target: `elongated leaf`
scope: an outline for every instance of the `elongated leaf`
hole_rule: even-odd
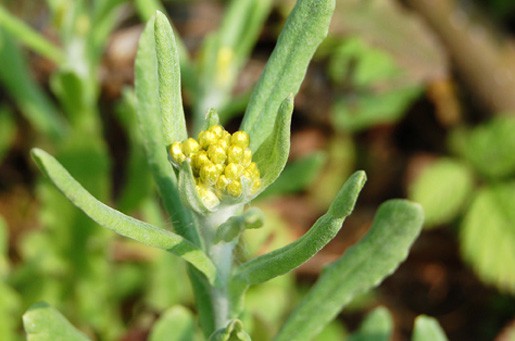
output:
[[[393,272],[406,257],[410,247],[421,230],[423,219],[423,213],[420,206],[404,200],[390,200],[382,205],[379,209],[370,231],[358,244],[347,250],[343,256],[324,270],[320,278],[293,312],[280,330],[275,340],[279,341],[288,340],[312,340],[338,313],[355,296],[368,290],[377,285],[387,276]]]
[[[177,187],[177,180],[173,169],[169,161],[163,134],[160,110],[159,89],[158,70],[155,47],[154,28],[154,18],[147,23],[140,39],[136,60],[135,88],[137,100],[137,115],[142,135],[144,139],[147,158],[156,183],[165,207],[172,218],[175,231],[195,244],[200,245],[200,238],[191,213],[182,205]]]
[[[0,64],[5,66],[0,69],[0,80],[21,109],[23,114],[33,126],[37,130],[46,136],[57,139],[64,135],[66,128],[66,124],[58,114],[57,110],[32,77],[28,63],[21,50],[16,44],[11,36],[0,27]]]
[[[79,341],[85,341],[90,340],[86,336],[75,328],[59,311],[45,303],[40,302],[31,306],[23,316],[23,322],[28,341],[52,341],[56,340]]]
[[[352,175],[343,186],[326,214],[319,218],[310,230],[303,236],[296,241],[284,247],[259,257],[253,259],[241,265],[236,271],[234,275],[235,282],[241,282],[249,285],[261,283],[286,273],[296,268],[311,258],[335,236],[340,229],[344,220],[352,212],[358,196],[366,180],[366,175],[362,170]]]
[[[242,123],[242,129],[248,132],[251,137],[251,149],[255,151],[272,131],[278,109],[282,101],[290,94],[296,94],[305,75],[309,63],[316,49],[327,34],[329,24],[335,5],[335,0],[299,0],[295,6],[287,21],[281,34],[278,39],[277,44],[252,95]]]
[[[273,131],[270,135],[261,145],[252,158],[256,163],[262,175],[262,183],[261,192],[265,189],[277,179],[284,168],[288,158],[290,147],[290,129],[293,110],[293,96],[290,96],[284,100],[279,108]]]
[[[2,26],[18,39],[35,51],[58,65],[64,61],[65,57],[63,52],[60,48],[53,44],[42,36],[41,35],[15,16],[10,13],[2,6],[0,6],[0,26]]]
[[[195,330],[195,323],[193,314],[188,310],[181,306],[174,306],[163,313],[163,314],[156,323],[153,328],[148,341],[189,341],[194,340]]]
[[[171,232],[133,218],[111,208],[97,200],[88,192],[51,156],[42,150],[38,149],[33,149],[32,153],[33,157],[42,171],[46,174],[65,196],[93,220],[102,226],[119,234],[136,240],[146,245],[162,249],[170,252],[184,259],[201,271],[212,281],[214,281],[215,273],[215,268],[211,261],[202,250],[182,237]]]
[[[180,141],[187,138],[187,133],[182,102],[180,66],[178,54],[174,34],[166,16],[162,12],[156,12],[154,27],[155,43],[158,70],[158,82],[161,113],[163,125],[164,141],[167,146],[176,141]]]
[[[414,331],[412,341],[446,341],[447,339],[444,332],[439,324],[435,318],[423,315],[419,315],[415,320]]]

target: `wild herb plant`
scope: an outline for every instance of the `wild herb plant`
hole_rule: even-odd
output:
[[[328,209],[305,235],[288,245],[239,264],[234,260],[234,249],[245,230],[259,228],[262,223],[261,213],[248,204],[278,178],[288,159],[290,143],[290,126],[293,109],[293,93],[297,92],[313,53],[326,34],[334,6],[334,0],[299,0],[288,19],[262,75],[251,95],[240,129],[232,134],[224,129],[215,108],[210,103],[198,106],[206,111],[202,117],[196,116],[195,133],[189,137],[182,103],[180,63],[176,39],[167,18],[159,12],[149,20],[140,40],[136,62],[136,107],[147,158],[165,209],[170,215],[174,231],[162,228],[126,215],[102,203],[81,186],[55,158],[41,149],[34,149],[32,155],[40,168],[69,200],[100,225],[119,234],[173,254],[187,262],[189,278],[193,289],[202,335],[213,340],[246,340],[250,338],[241,321],[245,309],[244,296],[248,288],[289,272],[307,261],[336,236],[347,216],[351,213],[366,179],[364,172],[358,171],[347,180]],[[324,270],[316,284],[301,301],[277,332],[275,340],[310,340],[319,333],[353,297],[375,286],[395,269],[406,256],[422,225],[422,212],[419,206],[404,200],[390,200],[380,207],[370,231],[362,240]],[[59,337],[81,340],[86,337],[77,331],[54,309],[44,304],[37,304],[24,315],[25,329],[32,340],[44,340]],[[182,326],[181,338],[194,339],[195,331],[191,314],[176,306],[162,317],[151,336],[153,340],[169,340],[170,335],[177,335],[177,325]],[[219,77],[232,68],[234,50],[221,45],[214,57],[215,70]]]

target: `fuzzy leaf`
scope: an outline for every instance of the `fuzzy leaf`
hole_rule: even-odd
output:
[[[276,337],[275,341],[292,340],[311,340],[337,315],[339,311],[357,295],[367,291],[376,286],[386,277],[392,273],[407,256],[409,249],[421,230],[423,219],[423,213],[420,206],[404,200],[391,200],[380,206],[370,231],[360,242],[345,252],[343,256],[325,269],[314,286],[303,299],[287,320]]]
[[[188,204],[192,210],[200,214],[205,215],[211,212],[214,207],[207,207],[200,196],[196,188],[196,183],[193,174],[191,166],[188,162],[183,162],[180,167],[178,183],[180,193],[183,202]]]
[[[446,335],[437,321],[437,320],[431,317],[423,315],[419,315],[415,320],[414,330],[413,334],[412,341],[446,341],[447,339]]]
[[[51,156],[42,150],[33,148],[32,155],[40,168],[47,175],[63,194],[87,215],[100,225],[121,235],[138,241],[146,245],[151,246],[165,250],[182,258],[190,263],[207,276],[212,281],[214,281],[215,273],[215,268],[211,261],[202,250],[182,237],[169,231],[138,220],[113,209],[102,203],[96,199],[88,192],[64,169],[60,163]]]
[[[419,177],[410,185],[409,192],[409,199],[421,204],[425,213],[425,225],[429,227],[449,222],[459,213],[468,199],[473,187],[473,176],[469,169],[462,163],[449,159],[440,159],[423,170]]]
[[[158,81],[160,104],[163,127],[164,141],[167,146],[176,141],[181,141],[187,138],[187,133],[183,107],[182,102],[180,64],[174,34],[166,16],[162,13],[158,11],[155,16],[154,31],[156,55],[158,68]]]
[[[278,39],[276,46],[252,95],[243,120],[241,130],[247,131],[251,137],[251,150],[256,151],[273,129],[275,118],[282,101],[290,94],[296,94],[305,75],[309,63],[316,49],[327,34],[330,21],[335,5],[335,0],[298,0],[284,27]]]
[[[255,161],[262,176],[262,183],[261,192],[265,189],[277,179],[284,168],[288,159],[290,147],[290,129],[293,110],[293,96],[290,96],[284,100],[279,108],[274,127],[272,132],[268,138],[261,144],[259,149],[254,153],[253,160]]]
[[[166,209],[171,216],[174,223],[174,228],[177,233],[200,246],[200,238],[193,220],[192,213],[183,206],[177,186],[177,180],[173,169],[169,161],[162,129],[161,106],[158,94],[159,90],[158,69],[155,45],[154,19],[150,19],[141,36],[139,43],[135,66],[135,90],[137,98],[137,114],[146,152],[146,156],[150,165],[153,176]]]
[[[343,186],[326,214],[319,218],[310,230],[304,235],[293,243],[264,255],[253,259],[241,265],[236,271],[234,277],[235,283],[244,283],[248,285],[261,283],[286,273],[296,268],[308,260],[330,241],[332,240],[340,229],[344,220],[352,212],[358,196],[366,180],[366,175],[362,170],[353,174]]]
[[[487,283],[495,285],[502,290],[515,294],[515,247],[515,181],[496,185],[479,190],[467,212],[462,223],[460,239],[461,251],[465,260],[469,262],[482,280]]]
[[[45,303],[40,302],[31,306],[23,316],[23,322],[28,341],[52,341],[56,340],[79,341],[86,341],[90,339],[77,330],[59,311]]]

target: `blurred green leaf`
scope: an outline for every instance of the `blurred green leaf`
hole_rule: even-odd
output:
[[[0,80],[3,84],[34,128],[46,136],[56,139],[64,135],[66,127],[64,120],[59,115],[54,105],[31,76],[31,72],[28,63],[21,50],[16,44],[11,36],[0,27],[0,64],[4,66],[0,68]]]
[[[425,226],[430,227],[450,222],[453,219],[459,214],[468,200],[473,189],[473,176],[469,169],[463,164],[455,160],[442,158],[426,167],[422,172],[409,187],[409,199],[421,204],[424,210],[425,216]]]
[[[32,305],[23,316],[23,322],[28,341],[53,341],[57,340],[76,341],[84,341],[89,340],[85,335],[80,332],[72,325],[55,309],[44,303],[37,303]]]
[[[461,129],[453,132],[450,143],[454,149],[480,173],[489,178],[497,178],[506,177],[515,174],[515,134],[515,117],[499,116],[492,119],[486,123],[472,129]]]
[[[413,334],[412,341],[446,341],[447,339],[444,332],[439,324],[435,318],[423,315],[419,315],[415,320],[414,330]]]
[[[480,189],[474,197],[473,201],[466,214],[461,226],[461,250],[464,258],[470,263],[481,279],[486,283],[496,285],[500,290],[515,294],[515,288],[515,241],[515,199],[515,182],[508,182],[494,185]]]
[[[181,306],[174,306],[165,311],[155,324],[149,336],[149,341],[191,341],[196,340],[195,335],[195,323],[193,314],[188,310]]]
[[[272,131],[279,106],[286,97],[291,94],[296,94],[304,77],[309,63],[316,49],[327,34],[330,21],[335,5],[335,0],[300,0],[296,4],[285,25],[279,37],[275,48],[251,96],[242,124],[241,129],[248,132],[251,137],[251,149],[255,152]]]
[[[325,153],[321,152],[315,152],[292,162],[287,165],[280,175],[264,192],[260,194],[260,199],[266,196],[287,194],[303,190],[310,185],[319,174],[326,159]]]
[[[180,236],[171,232],[137,220],[111,208],[102,203],[97,200],[90,194],[51,156],[45,152],[39,149],[34,149],[32,154],[39,167],[68,198],[72,202],[92,219],[102,226],[122,235],[139,241],[144,244],[162,249],[172,253],[180,257],[189,262],[205,274],[210,281],[214,281],[215,273],[215,268],[211,261],[202,250]]]
[[[347,250],[341,258],[325,268],[315,285],[308,293],[289,317],[275,338],[276,341],[289,340],[310,340],[318,334],[338,313],[355,296],[376,286],[386,277],[393,272],[406,257],[412,244],[420,232],[423,221],[423,213],[420,206],[404,200],[390,200],[380,206],[370,230],[364,238],[351,248]]]
[[[11,145],[14,140],[17,128],[14,119],[10,110],[5,107],[0,106],[0,164],[11,146]]]
[[[348,341],[387,341],[392,338],[393,328],[393,320],[391,315],[387,309],[383,307],[378,307],[368,314],[365,319],[360,326],[359,330],[355,333],[350,336]]]

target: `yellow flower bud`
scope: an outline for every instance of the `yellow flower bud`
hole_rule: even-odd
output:
[[[208,150],[207,152],[209,157],[211,161],[212,162],[216,164],[222,164],[226,161],[227,157],[226,151],[225,150],[219,143],[215,143],[215,144],[210,145]]]
[[[217,168],[214,164],[210,163],[206,163],[201,167],[199,172],[202,183],[207,184],[212,184],[216,183],[216,181],[219,175],[218,169]]]
[[[232,134],[231,139],[231,144],[233,145],[237,145],[243,148],[247,148],[249,145],[250,138],[248,134],[244,131],[237,131]]]
[[[234,163],[229,163],[225,168],[224,173],[227,178],[231,180],[239,180],[243,173],[243,168],[240,164]]]
[[[226,130],[220,125],[212,125],[208,130],[208,131],[213,133],[216,137],[217,139],[221,139],[223,132]]]
[[[210,163],[210,160],[206,151],[202,150],[192,156],[192,164],[193,170],[198,172],[203,165],[207,163]]]
[[[193,138],[189,138],[183,142],[182,145],[183,150],[184,154],[188,157],[191,157],[192,155],[200,150],[200,146],[198,142],[194,139]]]
[[[255,178],[253,182],[251,188],[251,193],[252,195],[256,193],[261,187],[262,183],[260,178]]]
[[[251,164],[252,160],[252,153],[250,149],[249,148],[245,148],[243,152],[243,154],[242,158],[241,163],[244,167],[248,167]]]
[[[197,185],[196,188],[200,198],[201,198],[204,203],[208,208],[212,208],[216,206],[220,203],[220,201],[214,192],[205,186],[203,185]]]
[[[228,148],[227,153],[227,162],[230,163],[241,163],[242,160],[244,155],[244,149],[237,145],[232,145]]]
[[[260,178],[260,173],[256,163],[255,162],[251,162],[249,166],[245,168],[245,172],[249,172],[247,173],[251,175],[249,176],[254,179],[255,178]]]
[[[199,143],[202,148],[207,150],[209,146],[213,143],[217,141],[217,138],[215,134],[211,131],[207,130],[208,131],[203,131],[199,133],[198,139]]]
[[[170,147],[170,154],[173,160],[178,163],[180,164],[181,163],[186,159],[186,155],[183,152],[182,144],[179,142],[174,142]]]
[[[216,183],[216,189],[218,189],[220,191],[225,191],[226,188],[230,181],[224,174],[221,174],[218,179]]]
[[[239,197],[242,193],[242,186],[240,181],[232,181],[227,185],[226,190],[228,194],[234,197]]]

